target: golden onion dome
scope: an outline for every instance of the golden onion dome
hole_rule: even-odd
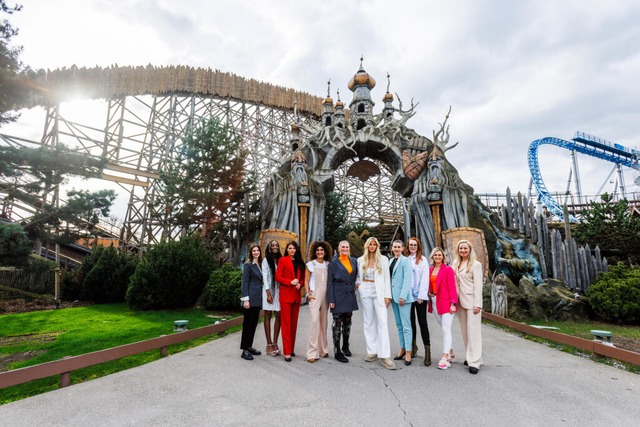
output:
[[[376,83],[375,79],[368,74],[365,70],[361,68],[353,77],[348,84],[348,88],[353,92],[355,88],[357,86],[367,85],[368,89],[372,89],[375,87]]]
[[[326,97],[323,103],[323,105],[329,104],[333,104],[333,99],[330,97]]]
[[[335,105],[337,107],[344,107],[344,103],[340,100],[338,100]]]
[[[386,92],[382,100],[384,102],[389,101],[393,101],[394,99],[392,94],[388,92]]]

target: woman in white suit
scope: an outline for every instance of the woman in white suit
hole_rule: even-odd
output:
[[[364,330],[367,353],[365,361],[372,362],[379,358],[384,367],[393,371],[397,367],[390,357],[390,343],[387,319],[387,309],[391,302],[391,292],[389,268],[387,259],[381,255],[379,241],[374,237],[369,237],[365,243],[365,254],[358,259],[358,274],[356,285],[360,296],[363,313]]]

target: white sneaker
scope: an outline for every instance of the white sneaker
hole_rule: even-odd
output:
[[[451,366],[450,362],[444,357],[442,357],[439,362],[437,366],[438,369],[446,370],[447,369]]]

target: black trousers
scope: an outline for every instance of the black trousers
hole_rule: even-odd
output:
[[[261,308],[259,307],[251,307],[247,309],[243,307],[242,311],[244,316],[243,323],[240,348],[243,350],[247,350],[248,348],[253,347],[253,343],[256,330],[259,319]]]
[[[422,340],[424,345],[430,345],[430,336],[427,323],[427,316],[428,302],[424,301],[419,305],[417,301],[412,303],[411,310],[411,319],[412,335],[413,341],[416,341],[417,330],[416,329],[416,316],[419,324]]]

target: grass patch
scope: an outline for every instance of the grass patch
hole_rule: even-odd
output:
[[[222,314],[218,317],[208,317],[209,313],[199,309],[150,311],[133,311],[123,304],[106,304],[58,310],[4,315],[0,315],[0,369],[5,371],[61,359],[66,356],[74,356],[114,347],[173,333],[173,321],[181,319],[189,320],[189,329],[210,325],[223,317],[227,319],[238,316]],[[89,380],[154,361],[160,358],[159,349],[75,371],[71,375],[72,384]],[[0,389],[0,405],[58,388],[59,375],[11,387]],[[169,352],[173,354],[215,339],[224,334],[203,337],[169,347]],[[241,326],[230,329],[227,333],[238,331]]]

